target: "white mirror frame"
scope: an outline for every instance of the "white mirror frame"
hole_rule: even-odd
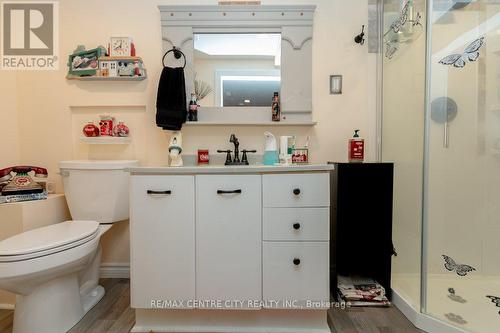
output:
[[[290,121],[312,121],[312,51],[313,19],[316,5],[271,6],[265,5],[256,6],[234,5],[231,6],[159,6],[161,17],[163,48],[164,53],[174,46],[181,49],[186,57],[186,65],[185,72],[187,97],[193,91],[194,79],[193,59],[194,53],[193,33],[240,33],[273,32],[281,33],[282,44],[281,67],[281,97],[282,113]],[[252,122],[270,120],[270,108],[262,107],[202,107],[199,113],[199,121],[235,120]],[[165,58],[165,64],[171,66],[181,66],[183,59],[177,60],[173,56]]]

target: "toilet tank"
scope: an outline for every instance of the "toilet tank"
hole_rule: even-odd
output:
[[[72,161],[61,161],[59,164],[66,198],[71,215],[73,220],[94,220],[100,223],[111,223],[129,219],[129,173],[124,170],[130,167],[138,166],[138,160],[74,160]]]

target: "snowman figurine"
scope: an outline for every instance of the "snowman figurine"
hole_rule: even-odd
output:
[[[170,166],[173,167],[179,167],[183,166],[183,161],[181,156],[182,148],[182,135],[180,131],[174,131],[171,136],[169,146]]]

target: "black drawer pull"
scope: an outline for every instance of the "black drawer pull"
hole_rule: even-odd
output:
[[[295,230],[299,230],[301,226],[300,223],[295,223],[294,222],[293,227]]]
[[[295,195],[299,195],[301,192],[302,191],[298,188],[297,188],[293,190],[293,194]]]
[[[169,195],[173,192],[170,190],[159,191],[151,190],[147,190],[147,194],[152,195]]]
[[[235,190],[217,190],[217,194],[238,194],[242,193],[242,190],[241,189],[237,189]]]
[[[300,265],[301,262],[300,259],[296,258],[293,259],[293,264],[297,266]]]

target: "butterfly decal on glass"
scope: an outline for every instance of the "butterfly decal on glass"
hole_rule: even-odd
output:
[[[482,38],[477,39],[467,46],[462,54],[452,54],[440,60],[439,63],[445,65],[452,65],[458,68],[463,68],[465,65],[467,60],[473,62],[471,61],[476,61],[479,57],[479,50],[484,44],[484,37],[480,37]]]
[[[414,19],[409,21],[411,21],[412,22],[412,26],[422,25],[420,21],[421,21],[422,17],[420,13],[418,11]]]
[[[495,307],[500,307],[500,297],[489,295],[485,296],[490,299],[492,303],[493,303],[497,306]],[[500,310],[499,313],[500,315]]]
[[[450,321],[461,325],[467,324],[467,321],[461,316],[457,314],[453,313],[448,313],[446,314],[443,315]]]
[[[407,22],[408,18],[409,1],[406,1],[405,5],[404,5],[400,15],[398,19],[391,24],[390,28],[396,33],[398,33],[405,24]]]
[[[463,264],[459,264],[454,260],[450,257],[446,255],[442,255],[445,261],[444,266],[449,272],[455,271],[457,275],[462,276],[462,277],[467,275],[467,273],[477,270],[473,267],[468,265]]]
[[[455,289],[453,288],[448,288],[448,292],[449,292],[448,298],[455,302],[462,303],[466,303],[467,301],[462,297],[456,294]]]
[[[385,55],[388,59],[392,59],[394,55],[398,49],[395,45],[394,43],[388,42],[387,42],[385,46],[386,46]]]

